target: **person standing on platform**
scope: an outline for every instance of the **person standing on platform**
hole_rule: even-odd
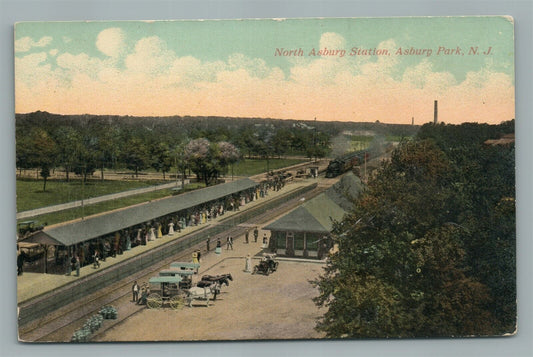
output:
[[[227,239],[227,250],[231,249],[232,251],[233,249],[233,240],[231,236],[228,236]]]
[[[208,253],[210,250],[210,241],[209,236],[206,241],[206,247]]]
[[[246,258],[245,256],[245,267],[244,272],[249,273],[251,272],[251,259],[250,254],[247,254]]]
[[[169,236],[174,234],[175,233],[174,230],[174,223],[172,222],[170,222],[168,226],[169,226],[168,234]]]
[[[79,277],[80,275],[80,260],[78,256],[76,254],[75,270],[76,268],[76,276]]]
[[[257,243],[258,236],[259,234],[258,229],[256,226],[253,233],[254,235],[254,242]]]
[[[100,267],[99,257],[98,250],[96,250],[94,251],[93,260],[93,266],[95,269]]]
[[[106,262],[105,261],[108,256],[111,249],[110,244],[106,239],[104,242],[103,248],[103,252],[102,261]]]
[[[216,247],[215,252],[217,254],[221,254],[221,243],[220,239],[217,239]]]
[[[197,259],[199,264],[201,264],[201,251],[199,250],[197,250]]]
[[[249,233],[248,229],[245,233],[245,243],[248,244],[249,242]]]
[[[74,256],[73,255],[70,261],[70,265],[69,269],[67,273],[68,276],[70,276],[72,271],[74,271],[76,267],[76,257]]]
[[[23,273],[24,255],[24,254],[21,250],[19,254],[17,257],[17,275],[22,275]]]
[[[134,281],[134,283],[132,287],[133,301],[134,303],[138,301],[139,291],[139,284],[138,286],[137,281]]]

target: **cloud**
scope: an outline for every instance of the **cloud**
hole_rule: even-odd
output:
[[[322,33],[319,43],[320,49],[325,49],[323,48],[332,49],[344,49],[346,48],[345,43],[346,42],[344,38],[344,37],[339,34],[332,32]]]
[[[405,70],[402,77],[402,81],[410,85],[415,88],[422,89],[433,92],[437,94],[440,94],[447,90],[447,88],[457,85],[457,82],[454,76],[448,72],[434,72],[432,63],[428,59],[423,59],[420,63]]]
[[[60,55],[56,58],[56,62],[59,67],[65,70],[65,73],[75,74],[82,73],[89,76],[93,77],[97,76],[99,72],[103,69],[105,65],[104,61],[97,58],[91,57],[85,53],[81,53],[77,55],[73,55],[69,53],[65,53]]]
[[[175,53],[167,48],[166,43],[156,36],[144,38],[138,41],[135,46],[134,52],[126,57],[125,63],[128,70],[135,72],[153,75],[159,75],[167,73],[176,57]]]
[[[217,80],[217,74],[224,70],[229,66],[223,61],[203,62],[191,56],[183,56],[175,59],[172,63],[172,65],[169,70],[169,76],[173,83],[193,87],[202,82],[212,82]]]
[[[229,56],[228,61],[228,65],[230,70],[236,70],[243,69],[255,77],[264,78],[269,74],[270,70],[266,63],[263,59],[246,57],[244,54],[236,53]]]
[[[15,56],[15,64],[16,82],[23,82],[29,84],[39,82],[43,82],[49,79],[53,75],[50,64],[46,64],[47,54],[44,52],[40,52],[36,53],[32,53],[20,58]]]
[[[15,52],[26,52],[30,50],[30,49],[34,47],[38,47],[40,48],[45,47],[53,41],[52,37],[48,36],[46,36],[41,38],[37,41],[33,41],[33,39],[29,37],[24,37],[19,39],[15,41]]]
[[[110,57],[117,57],[122,54],[125,48],[125,35],[123,31],[119,28],[109,28],[100,32],[97,37],[96,44],[97,49],[106,55]]]

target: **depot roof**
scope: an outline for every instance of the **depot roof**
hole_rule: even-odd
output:
[[[259,184],[247,178],[213,186],[170,197],[165,198],[122,209],[88,217],[81,220],[65,224],[48,227],[20,241],[45,244],[62,245],[68,246],[106,235],[174,213],[224,198],[230,195],[253,188]]]
[[[362,185],[360,179],[352,173],[343,176],[341,180],[324,192],[295,209],[274,222],[264,227],[265,230],[278,231],[307,232],[326,234],[331,232],[334,221],[340,221],[352,205],[352,199],[356,197],[362,191]]]

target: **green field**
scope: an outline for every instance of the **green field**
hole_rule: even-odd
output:
[[[17,199],[17,210],[18,212],[79,200],[119,192],[156,185],[162,182],[146,181],[119,181],[107,180],[103,181],[95,180],[91,180],[82,185],[81,180],[72,180],[69,182],[58,180],[48,180],[46,187],[46,191],[43,192],[43,180],[21,179],[17,179],[16,185]]]
[[[236,176],[250,176],[262,173],[267,171],[267,160],[261,159],[247,159],[234,165],[233,166],[233,174]],[[275,170],[286,167],[301,163],[307,160],[295,159],[268,159],[268,170]],[[229,166],[227,176],[231,176],[231,168]]]
[[[369,147],[370,143],[374,140],[374,136],[357,135],[351,135],[353,136],[349,136],[350,140],[350,151],[358,151],[363,150]]]

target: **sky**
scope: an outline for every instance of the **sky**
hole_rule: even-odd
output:
[[[70,22],[23,22],[15,25],[15,112],[26,113],[39,110],[62,114],[86,114],[146,116],[222,116],[334,121],[359,121],[410,124],[413,119],[416,124],[432,121],[434,101],[438,100],[439,120],[446,123],[483,122],[496,124],[514,118],[514,21],[507,17],[405,17],[401,18],[369,18],[170,21]]]

